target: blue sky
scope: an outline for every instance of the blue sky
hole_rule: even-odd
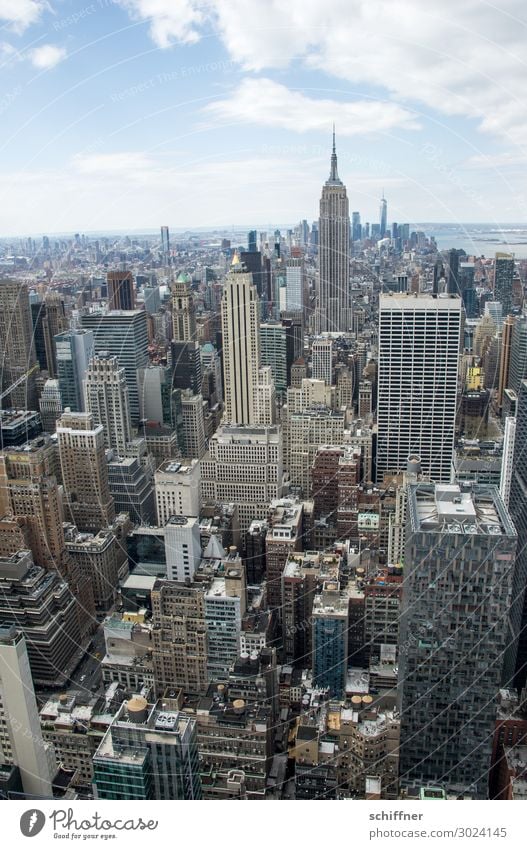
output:
[[[0,234],[153,228],[165,223],[173,227],[288,224],[317,217],[320,188],[328,173],[332,120],[336,122],[340,174],[348,188],[351,209],[360,210],[363,220],[377,220],[382,189],[388,198],[389,221],[527,222],[526,25],[524,0],[506,0],[497,7],[478,0],[444,0],[436,10],[417,0],[210,0],[0,0]]]

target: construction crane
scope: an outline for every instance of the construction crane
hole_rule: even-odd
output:
[[[13,383],[5,390],[0,394],[0,404],[6,396],[15,389],[26,380],[28,379],[31,374],[39,368],[39,364],[37,362],[27,371]]]

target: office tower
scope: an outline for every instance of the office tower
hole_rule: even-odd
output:
[[[134,456],[121,457],[112,452],[112,457],[108,463],[108,485],[110,494],[114,502],[115,515],[122,513],[128,514],[133,524],[149,525],[155,522],[155,500],[151,468],[146,469],[140,457]],[[147,449],[145,445],[145,454]]]
[[[196,340],[196,326],[194,300],[192,292],[190,288],[191,282],[191,278],[189,274],[182,272],[178,276],[175,282],[172,286],[172,314],[173,340],[177,342],[190,342]]]
[[[208,686],[207,663],[207,630],[205,616],[204,590],[202,586],[171,581],[157,580],[152,590],[153,627],[152,632],[155,687],[156,693],[163,694],[167,688],[175,689],[182,688],[187,692],[196,693],[205,692]]]
[[[200,460],[206,452],[206,445],[203,400],[201,394],[192,394],[191,390],[184,390],[181,394],[181,404],[183,420],[183,439],[182,452],[184,457],[190,459],[195,458]]]
[[[199,520],[196,516],[188,517],[181,515],[172,515],[168,519],[164,529],[167,570],[167,578],[171,581],[192,581],[195,573],[199,566],[201,558],[201,550]]]
[[[148,361],[148,342],[146,312],[137,310],[127,310],[104,313],[92,313],[81,316],[82,328],[93,331],[95,356],[105,351],[116,357],[120,366],[124,368],[128,387],[131,420],[133,426],[137,425],[139,418],[139,395],[137,379],[137,371],[147,367]]]
[[[201,355],[202,373],[212,372],[214,379],[214,384],[215,394],[218,402],[223,401],[223,392],[222,369],[221,359],[215,346],[211,342],[207,342],[201,346]]]
[[[108,474],[104,442],[104,430],[102,425],[96,425],[92,413],[77,413],[66,410],[57,423],[57,431],[62,478],[65,494],[65,505],[71,521],[82,531],[91,531],[96,532],[102,527],[106,527],[114,521],[115,513],[114,504],[108,487]]]
[[[490,315],[491,318],[497,330],[501,333],[503,326],[503,322],[504,318],[501,303],[497,301],[486,301],[484,311],[485,315]],[[512,318],[509,315],[508,318]]]
[[[75,411],[85,411],[84,383],[89,361],[94,355],[94,337],[91,331],[77,329],[58,334],[55,338],[55,343],[57,362],[57,376],[63,404],[63,408],[68,407]]]
[[[234,553],[225,558],[225,574],[213,577],[209,586],[205,591],[205,616],[208,634],[208,659],[207,664],[209,681],[228,681],[230,671],[238,658],[243,616],[246,611],[246,594],[245,569],[239,556]]]
[[[304,274],[304,260],[300,257],[286,259],[286,312],[302,312],[304,309],[304,289],[305,285]]]
[[[174,515],[193,516],[199,516],[200,508],[200,463],[196,458],[185,462],[169,460],[162,464],[155,473],[155,488],[157,515],[157,522],[159,526],[164,527],[169,517]]]
[[[145,310],[150,316],[156,313],[160,310],[161,304],[160,288],[158,286],[152,287],[143,286],[142,291],[143,301]]]
[[[25,637],[33,682],[37,686],[44,688],[64,685],[83,656],[84,647],[79,628],[76,599],[66,582],[54,571],[47,571],[35,564],[29,551],[21,550],[11,555],[0,557],[0,621],[5,624],[13,625],[21,630]]]
[[[303,358],[295,360],[291,368],[291,388],[301,389],[303,381],[307,379],[307,364]]]
[[[244,266],[246,271],[252,275],[252,279],[256,289],[258,297],[265,309],[266,300],[265,291],[265,274],[263,257],[260,251],[240,251],[240,263]]]
[[[474,283],[475,267],[474,262],[465,262],[458,263],[458,276],[459,294],[461,295],[467,318],[476,318],[479,313],[478,305]]]
[[[5,393],[12,387],[2,400],[1,406],[29,410],[37,410],[37,400],[35,374],[37,364],[33,339],[33,331],[27,283],[0,278],[0,389]]]
[[[31,314],[32,318],[35,352],[40,368],[48,373],[52,378],[57,376],[56,350],[54,337],[68,329],[68,323],[65,313],[64,303],[60,295],[54,292],[48,292],[41,301],[31,303]]]
[[[164,265],[168,266],[170,263],[170,246],[169,227],[165,225],[161,227],[161,253],[162,251]]]
[[[135,308],[135,287],[132,272],[128,271],[108,271],[107,276],[108,302],[108,309],[111,311],[133,311]]]
[[[58,379],[50,379],[45,382],[39,401],[39,406],[43,431],[52,434],[55,432],[56,421],[62,413],[63,409],[62,398]]]
[[[257,293],[251,274],[246,272],[236,254],[225,282],[221,305],[222,321],[225,410],[224,419],[226,423],[242,425],[255,423],[255,397],[260,365],[259,304]]]
[[[438,294],[444,291],[445,281],[445,274],[443,262],[441,258],[438,258],[434,264],[433,275],[433,294]]]
[[[295,551],[300,551],[304,548],[302,536],[303,526],[303,504],[290,499],[282,499],[271,502],[268,515],[268,528],[266,536],[266,581],[268,605],[280,618],[282,593],[282,573],[290,554]]]
[[[354,211],[352,214],[352,241],[355,242],[361,241],[362,235],[360,212]]]
[[[408,455],[415,453],[421,457],[423,472],[433,480],[444,482],[450,480],[453,454],[461,319],[461,300],[457,297],[445,297],[401,295],[389,296],[380,294],[380,311],[377,418],[378,422],[377,465],[377,482],[383,481],[384,472],[404,470]]]
[[[266,425],[272,425],[276,423],[276,396],[275,387],[272,374],[272,370],[270,366],[265,366],[259,370],[254,405],[254,419],[257,424]]]
[[[313,602],[312,617],[312,664],[314,684],[318,687],[329,687],[330,697],[341,698],[345,689],[348,664],[349,598],[347,593],[341,591],[339,581],[326,581],[320,594],[316,595]]]
[[[446,290],[448,294],[456,295],[460,295],[459,276],[459,268],[460,254],[457,249],[451,249],[448,254],[447,267]]]
[[[150,705],[142,696],[135,696],[122,704],[94,755],[94,796],[99,799],[121,799],[189,800],[202,799],[195,720],[179,712],[177,706],[164,699]]]
[[[503,404],[503,398],[505,389],[509,387],[509,379],[511,358],[512,336],[514,331],[515,319],[511,316],[507,316],[503,321],[500,342],[499,369],[497,397],[496,399],[499,411],[501,411]]]
[[[270,367],[271,369],[277,395],[284,397],[288,384],[288,348],[287,329],[281,322],[268,322],[260,325],[261,355],[261,361],[262,367]]]
[[[122,568],[126,555],[112,528],[104,528],[95,533],[80,533],[75,525],[65,525],[65,547],[70,557],[82,574],[88,577],[92,587],[96,610],[99,615],[105,615],[116,601],[119,582],[119,573]]]
[[[477,799],[488,796],[488,777],[496,712],[495,699],[503,679],[504,655],[508,645],[512,589],[517,539],[514,526],[495,486],[474,484],[448,485],[416,483],[408,486],[405,570],[400,621],[398,706],[401,714],[401,775],[407,785],[434,783],[453,793],[468,793]]]
[[[201,463],[201,499],[221,503],[235,503],[238,509],[239,531],[243,537],[254,519],[266,520],[269,502],[282,496],[283,488],[283,452],[281,426],[247,426],[221,425],[209,442],[209,448]]]
[[[322,381],[329,386],[333,385],[333,340],[329,338],[317,338],[313,341],[312,348],[312,379]]]
[[[247,240],[248,246],[248,252],[257,252],[257,231],[252,230],[249,231]]]
[[[339,445],[344,441],[345,418],[345,411],[335,411],[326,406],[316,405],[298,411],[288,411],[286,420],[284,424],[284,460],[285,468],[289,475],[291,485],[299,497],[308,498],[311,491],[313,462],[318,449],[322,445]]]
[[[527,452],[525,447],[527,443],[527,381],[522,380],[519,387],[515,426],[512,477],[510,487],[509,508],[518,536],[518,550],[513,591],[513,601],[510,615],[511,625],[511,649],[507,666],[507,670],[511,676],[515,674],[514,686],[525,687],[527,676],[527,496]],[[507,463],[508,459],[504,453],[503,462]]]
[[[330,175],[323,188],[320,204],[319,233],[319,270],[317,300],[317,332],[335,332],[348,331],[351,326],[351,303],[349,254],[350,244],[350,231],[349,208],[346,188],[338,175],[334,132]]]
[[[177,398],[178,392],[172,388],[172,367],[150,364],[145,368],[138,370],[140,417],[141,421],[152,421],[169,426],[176,427],[178,418],[178,403]]]
[[[42,735],[26,644],[23,634],[16,626],[2,623],[0,631],[0,760],[3,765],[13,764],[19,767],[24,793],[31,797],[51,797],[52,792],[51,786],[56,770],[52,748],[44,743]]]
[[[512,312],[513,300],[513,285],[515,265],[513,254],[498,252],[495,255],[494,278],[494,300],[501,303],[503,316],[507,316]]]
[[[514,464],[515,439],[516,429],[516,417],[512,416],[507,416],[505,422],[500,481],[499,491],[505,505],[508,507],[509,503]]]
[[[174,389],[186,390],[188,389],[194,394],[201,394],[202,384],[202,376],[201,353],[199,341],[195,340],[186,342],[172,341],[171,347],[172,385]]]
[[[513,322],[510,345],[510,360],[508,386],[504,388],[511,388],[518,396],[522,382],[527,376],[527,316],[523,314],[514,318]]]
[[[380,239],[384,238],[387,234],[387,201],[384,196],[384,191],[380,204]]]
[[[87,370],[85,383],[86,411],[92,414],[95,425],[104,425],[104,444],[106,449],[114,449],[123,457],[132,437],[127,383],[124,368],[120,367],[116,357],[102,351],[91,359]]]

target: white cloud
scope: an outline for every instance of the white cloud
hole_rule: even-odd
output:
[[[348,136],[387,131],[397,128],[416,129],[420,126],[411,112],[394,103],[372,100],[338,101],[325,98],[312,98],[266,78],[244,79],[228,98],[215,101],[204,108],[205,113],[226,122],[259,124],[263,126],[282,128],[295,132],[318,130],[329,132],[333,121],[337,121],[339,136]]]
[[[137,19],[149,21],[150,27],[150,34],[154,42],[161,48],[166,48],[177,41],[192,43],[199,39],[199,25],[203,24],[206,19],[205,12],[200,8],[209,4],[184,0],[142,0],[116,0]]]
[[[81,174],[101,176],[105,177],[110,176],[121,180],[123,173],[127,174],[134,171],[153,168],[153,161],[145,154],[141,152],[119,152],[121,153],[101,154],[78,154],[73,157],[72,163],[75,169]]]
[[[252,71],[285,68],[295,59],[308,67],[349,82],[374,86],[402,102],[419,102],[443,115],[464,115],[477,120],[482,131],[501,137],[514,144],[527,144],[527,116],[524,109],[524,94],[527,84],[527,66],[525,62],[526,13],[524,0],[502,0],[499,6],[477,0],[445,0],[440,4],[424,3],[420,0],[290,0],[286,4],[281,0],[119,0],[123,5],[141,19],[149,21],[151,34],[157,44],[164,47],[177,40],[191,41],[211,27],[215,28],[232,58],[244,69]]]
[[[66,54],[66,50],[56,45],[49,44],[45,44],[34,49],[29,52],[29,58],[34,67],[40,70],[46,70],[52,68],[65,58]]]
[[[18,32],[22,32],[32,24],[38,21],[44,11],[50,8],[48,3],[44,0],[0,0],[0,21],[6,23],[13,29]]]

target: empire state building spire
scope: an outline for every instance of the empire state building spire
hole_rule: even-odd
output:
[[[333,123],[333,139],[331,160],[331,164],[329,182],[335,183],[339,183],[341,182],[338,175],[337,166],[336,141],[335,143],[335,126]]]

